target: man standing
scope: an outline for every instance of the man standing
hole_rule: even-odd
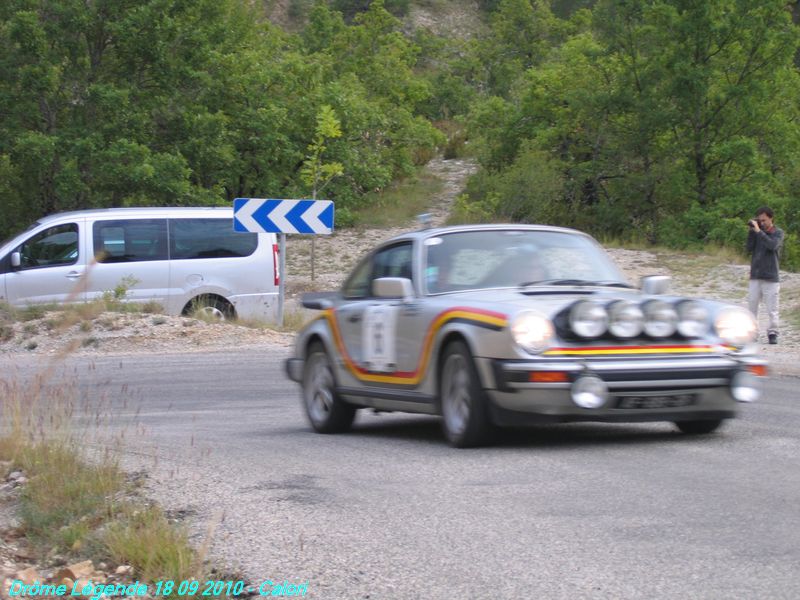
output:
[[[749,308],[753,314],[757,315],[759,303],[762,299],[769,316],[767,333],[769,344],[777,344],[779,320],[779,258],[784,236],[784,232],[773,224],[773,212],[769,207],[763,206],[756,211],[756,218],[748,222],[749,230],[747,242],[747,249],[751,254],[751,263],[749,287]]]

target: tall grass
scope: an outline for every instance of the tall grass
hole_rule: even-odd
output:
[[[57,362],[52,362],[32,376],[7,371],[0,378],[0,460],[11,462],[12,468],[22,469],[28,480],[21,489],[19,514],[23,531],[41,557],[53,552],[76,559],[112,560],[119,564],[132,565],[139,580],[203,578],[203,557],[190,546],[186,532],[166,519],[158,508],[143,500],[140,492],[120,467],[119,458],[125,435],[112,427],[112,408],[104,397],[96,398],[81,390],[75,381],[64,381],[56,372]]]

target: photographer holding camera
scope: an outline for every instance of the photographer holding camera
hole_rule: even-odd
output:
[[[773,224],[773,212],[768,206],[763,206],[756,211],[756,217],[748,222],[749,231],[746,246],[751,255],[751,263],[749,287],[749,308],[753,314],[757,316],[759,304],[762,300],[769,316],[767,333],[769,344],[777,344],[779,320],[779,260],[784,236],[784,232]]]

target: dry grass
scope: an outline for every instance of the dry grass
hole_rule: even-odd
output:
[[[443,182],[437,177],[424,171],[415,177],[405,180],[388,188],[368,199],[364,209],[355,211],[357,221],[360,226],[371,227],[395,227],[399,224],[412,222],[420,214],[426,212],[430,209],[431,198],[440,192],[443,187]]]
[[[105,400],[82,396],[76,382],[56,380],[53,375],[55,363],[49,363],[35,376],[25,379],[8,372],[0,381],[1,418],[0,437],[0,460],[7,461],[7,468],[21,469],[28,480],[21,489],[19,513],[22,529],[41,559],[56,553],[74,560],[91,558],[99,562],[111,558],[120,564],[132,564],[141,580],[148,577],[181,580],[191,577],[202,577],[202,558],[189,544],[185,532],[166,520],[157,508],[149,506],[119,466],[117,458],[126,432],[114,433],[112,410]]]
[[[142,509],[129,509],[109,526],[104,539],[112,560],[133,566],[138,577],[146,581],[166,580],[179,581],[202,578],[200,555],[193,550],[188,541],[188,535],[184,528],[171,524],[159,507],[149,507]]]

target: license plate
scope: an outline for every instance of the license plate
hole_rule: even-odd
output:
[[[618,401],[617,407],[621,409],[650,409],[667,408],[684,407],[694,404],[696,400],[696,395],[692,394],[681,394],[679,395],[660,395],[638,396],[628,396],[620,397]]]

